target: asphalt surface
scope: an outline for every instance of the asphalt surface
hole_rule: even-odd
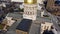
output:
[[[33,22],[31,26],[29,34],[40,34],[40,21],[39,23],[37,22]]]
[[[37,21],[39,21],[39,23],[36,22],[32,22],[32,24],[30,30],[29,30],[29,34],[40,34],[40,24],[42,21],[51,22],[52,23],[53,22],[54,26],[57,28],[58,31],[58,34],[60,34],[60,28],[58,27],[57,22],[56,22],[57,20],[55,19],[56,17],[54,18],[54,16],[49,14],[50,15],[50,18],[44,18],[44,17],[41,17],[38,14]],[[10,27],[6,34],[16,34],[15,30],[16,30],[17,25],[19,24],[21,20],[19,20]],[[39,13],[39,12],[38,12]],[[51,18],[51,19],[50,19]],[[41,22],[40,22],[41,21]]]

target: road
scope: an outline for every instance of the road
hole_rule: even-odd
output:
[[[29,34],[40,34],[40,21],[39,23],[37,22],[33,22],[30,29]]]
[[[53,23],[54,27],[58,30],[56,31],[59,32],[60,32],[60,27],[58,26],[58,22],[57,17],[53,15],[48,12],[47,11],[47,16],[48,14],[51,19],[43,17],[41,19],[40,15],[37,19],[37,20],[42,21],[49,22]],[[57,33],[59,34],[60,34],[60,33]],[[38,11],[38,13],[39,13],[39,12]]]
[[[60,31],[60,27],[58,25],[58,21],[56,16],[49,14],[51,16],[53,24],[54,24],[55,28],[59,31]]]

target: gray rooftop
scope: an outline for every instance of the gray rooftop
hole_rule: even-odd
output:
[[[8,12],[7,17],[19,18],[19,19],[22,18],[22,14],[18,13],[9,13]]]
[[[37,19],[35,20],[40,21],[48,22],[52,23],[52,18],[49,13],[48,14],[46,10],[44,13],[44,15],[48,15],[50,17],[41,17],[41,14],[39,10],[37,13]]]

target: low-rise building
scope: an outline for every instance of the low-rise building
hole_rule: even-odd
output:
[[[16,33],[19,34],[29,34],[30,28],[31,28],[32,20],[27,19],[23,19],[19,24],[16,29]]]
[[[51,30],[51,25],[52,27],[53,23],[45,22],[43,23],[41,23],[41,34],[45,31],[43,30]]]

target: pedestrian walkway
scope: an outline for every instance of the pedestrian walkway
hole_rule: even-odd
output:
[[[35,22],[33,23],[32,23],[29,34],[40,34],[40,24]]]

